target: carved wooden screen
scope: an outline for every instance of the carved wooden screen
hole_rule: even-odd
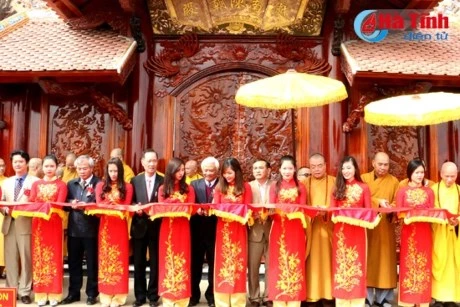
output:
[[[368,125],[369,134],[368,135],[369,140],[368,145],[369,159],[372,160],[375,153],[382,151],[387,153],[390,158],[390,173],[395,176],[400,180],[405,179],[407,176],[406,171],[408,162],[416,157],[423,157],[422,149],[419,140],[421,138],[420,133],[424,134],[424,130],[413,127],[385,127],[370,125]]]
[[[106,137],[107,131],[110,131],[110,117],[106,114],[101,113],[94,105],[88,104],[80,98],[54,98],[50,100],[49,113],[49,139],[48,141],[49,151],[55,154],[60,162],[65,163],[65,155],[69,152],[73,152],[78,156],[84,154],[90,155],[95,161],[95,173],[99,176],[103,176],[104,164],[104,157],[109,146],[109,138]]]
[[[234,99],[237,90],[240,85],[260,79],[265,76],[256,73],[242,72],[224,72],[203,78],[190,86],[176,97],[175,106],[175,142],[174,155],[186,160],[193,159],[200,161],[204,158],[211,155],[220,160],[229,157],[236,157],[242,165],[246,181],[252,177],[251,165],[256,158],[263,158],[269,161],[273,166],[273,172],[277,171],[279,158],[285,154],[291,154],[295,152],[294,143],[293,110],[273,110],[246,108],[237,104]]]

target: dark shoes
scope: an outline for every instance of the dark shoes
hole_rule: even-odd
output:
[[[250,304],[251,307],[259,307],[260,305],[261,304],[257,301],[251,301]]]
[[[144,300],[137,300],[133,303],[133,307],[137,307],[142,306],[147,302]],[[157,300],[155,301],[149,301],[149,306],[154,307],[156,307],[160,306],[160,302]]]
[[[199,304],[199,300],[191,299],[190,300],[188,306],[189,307],[197,306]]]
[[[74,302],[80,301],[80,297],[69,295],[63,300],[62,300],[60,304],[64,305],[66,304],[70,304]]]
[[[25,295],[27,296],[22,296],[20,299],[23,304],[31,304],[32,302],[30,296],[29,296]]]
[[[374,306],[375,305],[379,307],[391,307],[392,305],[388,300],[384,299],[382,302],[383,303],[374,302]]]
[[[269,307],[273,307],[273,301],[265,301],[264,303],[263,301],[263,306]]]
[[[213,298],[212,300],[208,300],[208,306],[211,307],[215,307],[215,302]]]
[[[142,306],[145,304],[145,301],[136,300],[133,304],[133,307],[137,307]]]
[[[86,303],[88,305],[93,305],[97,303],[97,301],[96,297],[94,297],[88,296]]]

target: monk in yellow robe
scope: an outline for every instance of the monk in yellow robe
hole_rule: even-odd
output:
[[[333,223],[327,219],[327,214],[320,214],[312,219],[307,228],[307,248],[306,253],[307,257],[306,264],[306,277],[307,303],[313,305],[318,306],[322,303],[323,306],[334,306],[332,294],[332,237]],[[308,200],[308,205],[316,207],[329,207],[332,190],[335,185],[335,177],[327,175],[326,170],[326,163],[323,155],[317,153],[312,155],[309,159],[311,174],[304,182],[307,190]]]
[[[124,181],[128,183],[135,177],[135,175],[131,167],[124,162],[123,156],[124,154],[121,148],[115,148],[111,151],[110,156],[110,158],[117,158],[121,160],[119,161],[122,161],[124,173]]]
[[[459,222],[458,218],[451,218],[448,224],[444,225],[438,224],[432,224],[433,236],[432,271],[432,296],[436,301],[436,305],[444,304],[443,306],[450,305],[455,306],[453,302],[460,302],[460,241],[458,233],[458,226]],[[451,162],[447,162],[442,165],[441,172],[442,181],[432,186],[435,198],[435,208],[440,208],[448,210],[451,214],[459,214],[459,210],[460,186],[456,184],[457,172],[458,174],[457,166]]]
[[[387,215],[383,214],[382,218],[378,226],[374,229],[367,230],[368,244],[367,283],[367,296],[366,305],[373,306],[391,307],[391,303],[394,299],[394,289],[397,285],[397,262],[396,251],[395,226]],[[399,183],[398,179],[389,173],[390,160],[388,155],[383,152],[377,152],[372,162],[373,171],[361,175],[363,182],[367,183],[370,189],[372,206],[374,208],[384,207],[385,208],[390,207],[393,202]]]
[[[65,165],[59,165],[62,170],[62,176],[61,180],[65,182],[66,183],[73,179],[77,178],[79,177],[74,164],[77,157],[74,153],[67,153],[65,161]]]

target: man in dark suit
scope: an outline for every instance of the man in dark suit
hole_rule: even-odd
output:
[[[190,223],[191,231],[191,244],[192,254],[191,259],[192,271],[192,295],[190,299],[189,306],[194,306],[198,305],[201,295],[200,289],[199,285],[202,277],[202,272],[205,254],[208,265],[208,287],[205,293],[205,297],[210,307],[215,307],[214,298],[213,279],[215,250],[216,230],[217,220],[216,216],[206,216],[197,214],[191,217]],[[201,166],[204,178],[192,181],[191,184],[194,188],[196,197],[195,203],[212,203],[213,197],[213,192],[218,180],[219,161],[213,157],[207,157],[202,161]]]
[[[68,295],[60,304],[69,304],[80,300],[80,292],[83,282],[83,272],[82,267],[84,254],[86,254],[87,272],[87,283],[86,287],[87,301],[87,305],[95,305],[98,294],[98,258],[97,256],[98,244],[99,217],[86,215],[83,210],[73,206],[69,211],[67,235],[68,258],[69,272],[69,288]],[[79,177],[68,182],[68,187],[67,202],[75,204],[82,202],[87,203],[96,203],[95,188],[100,179],[93,175],[94,161],[90,156],[82,155],[75,160],[75,166]]]
[[[148,215],[139,210],[133,217],[131,227],[131,234],[133,250],[134,264],[134,283],[135,301],[133,307],[142,306],[148,298],[150,306],[159,306],[158,281],[158,249],[159,233],[161,222],[161,218],[151,221]],[[138,204],[146,204],[158,201],[158,187],[163,184],[164,178],[157,173],[158,155],[153,149],[148,149],[143,152],[141,162],[145,172],[133,178],[131,182],[134,188],[133,203]],[[150,270],[148,288],[146,281],[146,257],[147,247],[149,251],[149,258]]]

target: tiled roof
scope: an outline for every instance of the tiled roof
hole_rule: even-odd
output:
[[[9,29],[4,30],[0,29],[0,73],[10,72],[14,75],[14,72],[65,72],[112,71],[117,74],[122,74],[126,64],[133,55],[136,44],[132,38],[124,37],[110,30],[73,30],[62,20],[53,13],[40,14],[40,11],[29,11],[27,15],[27,21],[17,25],[13,30]]]
[[[353,75],[360,72],[392,73],[396,74],[409,75],[460,76],[460,35],[459,31],[453,31],[449,33],[448,40],[436,41],[433,32],[432,40],[426,41],[409,41],[403,40],[403,33],[395,33],[390,35],[380,42],[376,43],[368,43],[361,40],[344,42],[341,47],[344,59],[347,63]]]

